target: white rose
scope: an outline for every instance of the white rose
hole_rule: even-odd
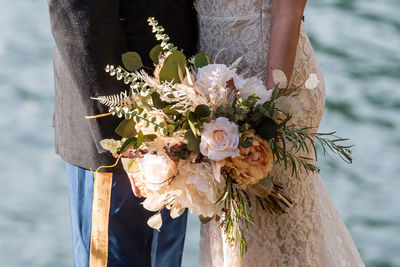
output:
[[[260,98],[257,102],[257,104],[263,104],[269,100],[270,100],[272,94],[272,90],[267,90],[266,86],[262,80],[255,77],[252,77],[248,79],[244,79],[239,76],[236,75],[234,78],[235,87],[238,89],[243,100],[246,100],[250,95],[255,94]]]
[[[200,148],[200,152],[205,156],[212,160],[218,161],[223,160],[229,157],[235,158],[239,155],[238,143],[239,145],[239,134],[238,127],[235,123],[231,122],[225,117],[220,117],[208,123],[204,123],[204,131],[201,137]]]
[[[206,96],[209,96],[213,88],[218,87],[225,87],[227,82],[233,78],[235,74],[235,70],[230,69],[226,65],[222,64],[209,64],[209,65],[199,68],[196,77],[195,87]]]
[[[169,179],[177,175],[178,171],[176,163],[167,156],[163,155],[145,154],[143,157],[137,160],[137,177],[142,179],[142,181],[149,190],[157,191],[162,187],[166,185]]]
[[[188,208],[194,214],[206,217],[211,217],[218,212],[218,208],[216,202],[224,191],[225,185],[225,181],[217,182],[214,178],[212,173],[210,164],[205,162],[193,164],[188,161],[181,161],[179,164],[179,174],[176,176],[168,187],[167,191],[175,196],[175,205],[181,209]]]

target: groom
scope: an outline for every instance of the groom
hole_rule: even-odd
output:
[[[107,109],[89,98],[91,97],[114,94],[126,89],[121,82],[114,79],[103,71],[107,64],[121,66],[121,54],[128,51],[135,51],[142,55],[145,66],[152,66],[148,57],[149,49],[157,44],[150,28],[147,24],[147,18],[151,16],[156,18],[165,28],[173,43],[184,50],[188,55],[195,54],[197,39],[196,15],[191,0],[48,0],[52,30],[56,44],[54,57],[55,95],[55,109],[54,120],[56,143],[56,152],[66,161],[69,186],[70,210],[72,229],[75,267],[87,267],[89,263],[92,221],[93,175],[89,170],[104,165],[111,165],[116,161],[99,144],[100,140],[107,138],[116,138],[114,131],[119,122],[116,118],[111,116],[87,121],[84,116],[106,113]],[[164,223],[160,233],[155,233],[145,224],[150,215],[140,204],[141,200],[133,195],[129,180],[119,164],[116,168],[104,170],[112,173],[112,178],[108,233],[107,266],[133,266],[137,267],[158,266],[180,267],[186,227],[186,214],[173,221],[167,213],[163,214]]]

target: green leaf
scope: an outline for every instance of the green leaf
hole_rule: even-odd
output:
[[[182,52],[178,51],[173,51],[165,60],[163,66],[160,71],[160,81],[162,82],[166,81],[170,82],[179,83],[181,82],[179,75],[179,68],[183,73],[183,75],[185,75],[186,57]]]
[[[200,153],[199,144],[200,146],[200,139],[195,136],[192,131],[187,131],[185,134],[185,138],[187,141],[187,148],[188,150],[196,153]]]
[[[126,69],[133,72],[138,70],[143,67],[143,64],[140,55],[136,52],[127,52],[123,54],[122,55],[122,62]]]
[[[197,117],[198,118],[200,119],[209,117],[211,115],[211,111],[209,107],[206,105],[202,105],[204,104],[200,105],[199,105],[196,107],[194,112]]]
[[[190,127],[187,120],[185,120],[182,125],[181,128],[184,130],[189,130],[190,128]]]
[[[176,155],[179,159],[183,159],[184,160],[188,158],[190,154],[191,153],[187,150],[180,150],[182,151],[178,151],[176,154]]]
[[[180,113],[171,107],[174,105],[169,105],[167,106],[162,109],[165,114],[170,115],[175,115],[175,116],[180,114]]]
[[[195,55],[194,66],[196,69],[201,68],[210,64],[210,60],[208,55],[204,53],[199,53]]]
[[[143,135],[143,142],[150,142],[157,138],[157,135],[153,134],[146,134],[148,135]]]
[[[151,95],[153,104],[154,107],[158,109],[162,109],[168,106],[169,104],[170,106],[170,103],[165,101],[162,101],[159,94],[157,92],[153,92]]]
[[[253,142],[253,137],[240,137],[239,142],[239,146],[245,148],[247,148],[251,146]]]
[[[187,117],[187,121],[193,134],[196,136],[198,136],[200,134],[195,125],[195,124],[197,121],[197,117],[195,113],[193,112],[189,112]]]
[[[142,145],[144,138],[143,132],[140,130],[137,137],[137,146],[140,147]]]
[[[150,50],[149,55],[154,64],[158,64],[158,60],[160,53],[162,53],[164,51],[161,46],[162,45],[157,45],[155,46]]]
[[[270,190],[272,190],[273,184],[272,177],[268,175],[268,176],[261,180],[259,183],[261,185],[267,189]]]
[[[137,138],[135,137],[131,137],[133,138],[128,138],[121,147],[120,152],[120,153],[124,153],[126,150],[127,149],[131,146],[133,146],[134,149],[138,148],[137,147]]]
[[[204,217],[200,215],[199,218],[199,219],[202,224],[206,224],[212,220],[214,218],[212,217]]]
[[[171,124],[170,123],[167,127],[169,132],[172,133],[174,130],[175,132],[176,126],[172,124]]]
[[[135,123],[132,119],[126,120],[128,119],[126,119],[122,121],[116,129],[115,132],[120,136],[126,138],[128,138],[136,136]]]

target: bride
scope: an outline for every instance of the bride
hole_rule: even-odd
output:
[[[238,254],[224,242],[225,237],[217,222],[211,222],[201,227],[201,267],[214,266],[247,266],[251,267],[266,266],[364,266],[359,254],[319,174],[303,173],[297,178],[291,177],[290,170],[284,171],[282,166],[276,166],[272,172],[275,183],[284,187],[285,193],[296,204],[285,215],[276,215],[263,211],[257,201],[251,208],[255,222],[246,234],[248,245],[248,256],[240,260]],[[239,68],[243,71],[250,71],[249,75],[262,74],[269,89],[273,87],[271,69],[282,69],[290,79],[292,87],[305,81],[310,73],[316,73],[322,81],[322,73],[316,60],[302,21],[302,16],[307,0],[197,0],[200,36],[200,51],[204,51],[214,58],[222,48],[227,49],[217,57],[220,62],[231,62],[243,55],[245,56]],[[324,99],[325,93],[324,84],[320,83],[319,87],[314,90],[301,89],[298,98],[301,102],[302,112],[292,119],[294,124],[318,126],[324,111]]]

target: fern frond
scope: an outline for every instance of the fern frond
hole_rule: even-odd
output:
[[[135,108],[135,100],[133,95],[128,95],[127,91],[116,94],[107,96],[93,97],[91,99],[99,101],[102,104],[110,108],[111,109],[119,108],[120,109],[128,109],[130,110]]]

